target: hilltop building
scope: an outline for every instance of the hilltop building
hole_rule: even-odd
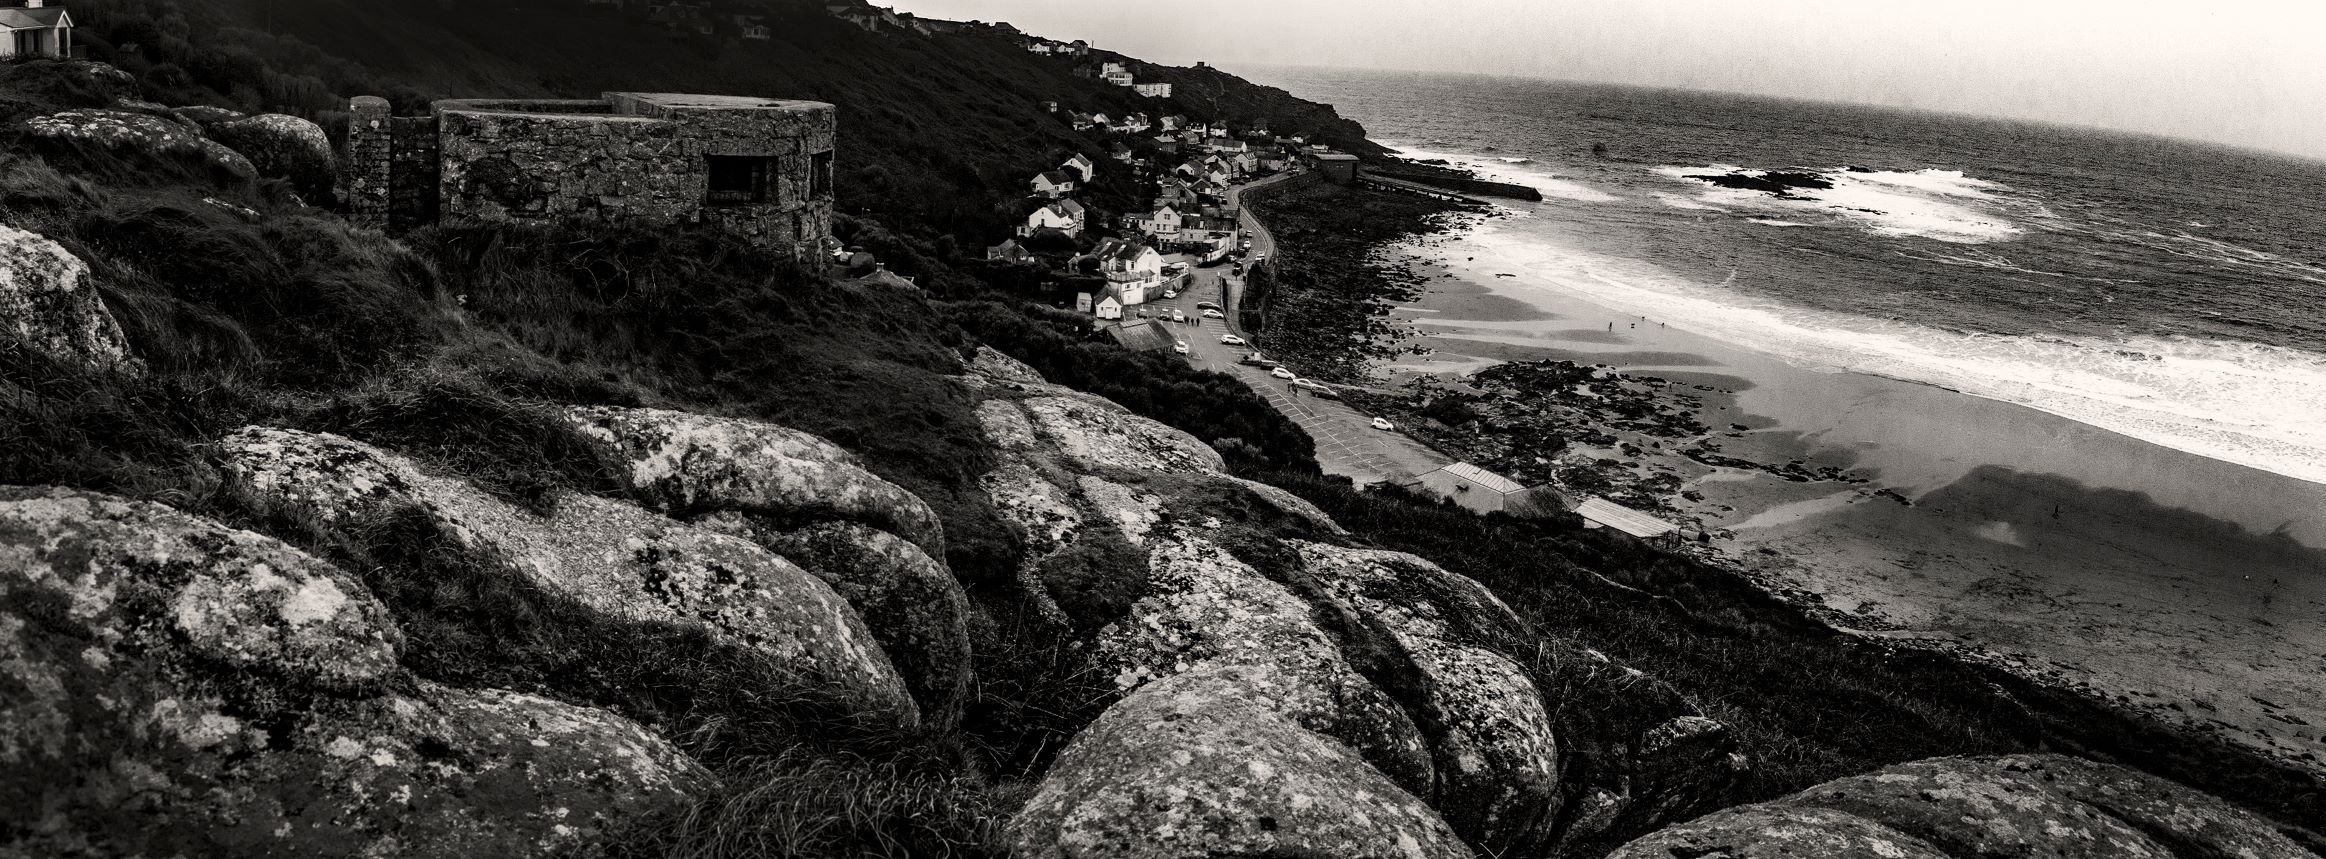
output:
[[[450,100],[436,102],[426,117],[392,117],[386,100],[367,96],[352,100],[346,169],[351,221],[378,228],[404,230],[448,219],[541,223],[577,219],[643,225],[710,223],[754,244],[804,257],[819,251],[830,232],[834,175],[835,107],[828,103],[734,96],[617,92],[592,100]]]
[[[69,57],[74,53],[73,34],[74,24],[66,9],[49,4],[42,0],[23,0],[20,6],[0,9],[0,57],[28,57],[32,56]]]

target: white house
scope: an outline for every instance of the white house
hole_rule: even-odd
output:
[[[1103,78],[1107,83],[1123,87],[1135,87],[1135,79],[1132,73],[1125,71],[1104,73]]]
[[[1119,62],[1104,62],[1101,66],[1101,75],[1129,74],[1126,64]]]
[[[37,56],[70,57],[73,47],[72,33],[74,25],[65,8],[47,6],[43,0],[24,0],[24,5],[16,8],[0,8],[0,56]]]
[[[1095,177],[1095,162],[1085,155],[1077,152],[1061,164],[1062,170],[1070,170],[1074,176],[1078,176],[1080,182],[1087,183]]]
[[[1111,285],[1099,294],[1093,304],[1093,314],[1096,318],[1104,320],[1119,320],[1123,318],[1124,300],[1119,290]]]
[[[1079,203],[1070,199],[1061,199],[1044,206],[1029,215],[1026,223],[1020,230],[1020,235],[1029,236],[1044,229],[1057,230],[1069,236],[1079,236],[1083,229],[1086,211]]]
[[[1135,91],[1142,96],[1153,98],[1170,98],[1173,93],[1173,85],[1169,83],[1143,83],[1134,85]]]
[[[1035,196],[1055,199],[1072,192],[1077,185],[1073,176],[1062,170],[1052,170],[1038,175],[1031,180],[1032,191]]]
[[[1177,241],[1183,221],[1182,215],[1173,207],[1166,204],[1141,221],[1141,230],[1158,241],[1167,242]]]
[[[1093,113],[1090,118],[1095,125],[1102,127],[1109,127],[1112,123],[1109,117],[1103,113]]]

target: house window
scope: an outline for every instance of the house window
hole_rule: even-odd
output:
[[[753,156],[708,156],[708,187],[706,202],[711,205],[750,205],[767,203],[770,197],[770,179],[773,173],[774,158]]]
[[[811,197],[819,199],[830,198],[833,194],[834,153],[830,150],[814,153],[811,157]]]

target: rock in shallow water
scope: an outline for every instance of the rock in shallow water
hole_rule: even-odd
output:
[[[0,855],[545,856],[585,844],[610,826],[680,807],[709,776],[669,744],[619,716],[518,693],[453,689],[412,679],[396,663],[401,638],[386,611],[352,576],[285,544],[156,505],[72,490],[0,487],[0,821]]]

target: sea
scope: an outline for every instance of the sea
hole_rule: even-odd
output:
[[[1257,80],[1336,107],[1405,157],[1444,160],[1545,192],[1543,204],[1511,204],[1520,218],[1493,226],[1502,242],[1601,256],[1602,301],[1797,362],[1924,382],[2039,409],[2167,447],[2320,483],[2326,476],[2326,162],[2157,137],[1955,115],[1701,92],[1469,75],[1270,67],[1247,71]],[[1763,177],[1802,173],[1818,186],[1766,191],[1724,176]]]
[[[1428,276],[1424,295],[1389,312],[1417,348],[1378,367],[1382,374],[1468,372],[1506,360],[1567,359],[1691,385],[1726,456],[1847,471],[1852,481],[1811,480],[1634,455],[1598,462],[1679,480],[1683,523],[1717,532],[1705,550],[1789,599],[1805,593],[1837,628],[1959,652],[2110,701],[2326,776],[2326,238],[2326,162],[2154,137],[1969,117],[1733,95],[1465,75],[1263,67],[1234,70],[1336,108],[1408,158],[1440,160],[1543,191],[1542,202],[1500,201],[1495,214],[1379,252]]]

